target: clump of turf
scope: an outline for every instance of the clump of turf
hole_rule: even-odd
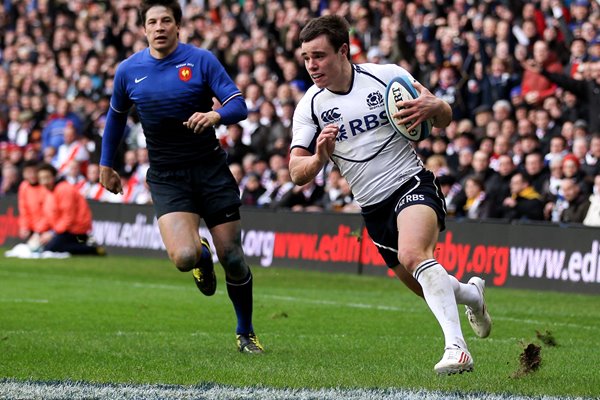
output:
[[[542,360],[541,355],[541,347],[533,343],[529,343],[524,349],[519,358],[519,368],[512,376],[515,378],[521,377],[536,371],[541,365]]]
[[[539,340],[545,345],[552,347],[554,347],[558,345],[553,335],[550,331],[546,330],[544,334],[536,330],[536,335]]]

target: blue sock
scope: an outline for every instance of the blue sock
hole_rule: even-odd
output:
[[[226,279],[227,289],[228,294],[233,304],[237,318],[237,323],[236,334],[248,334],[253,332],[252,319],[253,306],[252,275],[249,270],[247,277],[237,283]]]

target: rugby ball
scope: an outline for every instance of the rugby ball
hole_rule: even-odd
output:
[[[399,109],[396,103],[400,101],[412,100],[418,97],[418,93],[411,82],[409,77],[405,76],[398,76],[390,81],[386,87],[385,104],[386,113],[389,121],[394,130],[402,135],[408,140],[417,142],[425,139],[430,135],[432,127],[432,120],[424,121],[415,128],[409,131],[408,128],[412,125],[412,121],[405,124],[400,124],[393,116]]]

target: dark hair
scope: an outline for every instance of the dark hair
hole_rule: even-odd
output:
[[[52,165],[48,163],[41,163],[38,168],[38,172],[41,171],[48,171],[55,177],[57,176],[57,172],[56,168]]]
[[[301,43],[313,40],[319,36],[324,35],[332,46],[336,52],[345,44],[348,46],[348,51],[347,56],[350,60],[349,26],[348,22],[342,17],[335,15],[326,15],[314,19],[308,22],[306,26],[302,30],[299,35],[299,39]]]
[[[30,159],[31,160],[26,160],[23,164],[23,169],[28,168],[34,168],[38,169],[38,164],[40,163],[36,160]]]
[[[483,179],[475,175],[470,175],[466,177],[465,182],[470,180],[471,181],[480,188],[480,190],[484,191],[485,189],[485,185]]]
[[[180,27],[182,18],[182,10],[180,5],[177,0],[143,0],[139,11],[141,19],[143,25],[145,25],[146,19],[146,15],[149,9],[155,6],[163,6],[171,10],[176,23]]]
[[[524,184],[525,182],[528,186],[531,185],[531,179],[528,174],[522,171],[518,171],[514,173],[512,177],[519,176],[520,176]]]

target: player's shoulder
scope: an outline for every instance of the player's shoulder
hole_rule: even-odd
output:
[[[410,76],[410,73],[405,69],[395,64],[384,64],[366,63],[361,64],[353,64],[357,74],[363,74],[383,81],[386,83],[398,76],[407,75],[405,76]]]
[[[150,50],[146,48],[131,55],[120,62],[117,68],[117,72],[124,73],[130,69],[136,66],[144,63],[144,58],[146,57],[146,53]]]
[[[216,56],[209,50],[185,43],[179,43],[178,51],[180,51],[182,55],[188,56],[197,57],[201,59],[216,59]]]
[[[305,109],[310,110],[312,105],[314,101],[318,96],[328,92],[326,89],[320,88],[313,84],[313,85],[309,87],[301,98],[297,103],[296,110],[300,110]]]

